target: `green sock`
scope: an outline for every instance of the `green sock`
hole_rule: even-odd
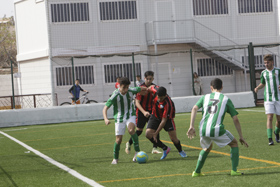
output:
[[[232,147],[230,151],[231,153],[232,168],[233,171],[237,171],[237,167],[239,162],[239,148],[237,147]]]
[[[280,128],[276,127],[275,130],[275,134],[279,134],[280,130]]]
[[[199,155],[198,162],[197,160],[197,165],[195,171],[197,173],[201,173],[201,170],[207,157],[209,153],[210,152],[207,152],[203,150],[202,149]]]
[[[118,159],[119,157],[120,144],[117,144],[115,141],[114,148],[114,159]]]
[[[267,129],[267,134],[268,138],[272,138],[272,129]]]
[[[135,132],[132,136],[131,134],[131,137],[133,141],[135,151],[138,152],[140,151],[139,143],[138,138],[138,136]]]

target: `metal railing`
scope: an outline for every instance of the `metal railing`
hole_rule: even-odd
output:
[[[20,95],[16,95],[14,96],[15,100],[15,109],[32,108],[41,108],[48,107],[52,106],[52,97],[50,93],[46,93],[44,94],[36,94]],[[13,96],[1,96],[0,99],[0,110],[5,110],[12,109],[13,103]],[[56,105],[57,103],[57,95],[56,97]]]
[[[242,53],[241,49],[234,49],[238,48],[239,44],[228,38],[220,34],[214,30],[202,24],[195,20],[191,19],[184,20],[172,20],[156,21],[152,21],[145,23],[146,35],[146,41],[148,45],[162,44],[177,43],[196,43],[208,50],[212,50],[216,54],[226,59],[241,68],[245,68],[242,65],[242,62],[237,59],[241,57],[236,55]]]

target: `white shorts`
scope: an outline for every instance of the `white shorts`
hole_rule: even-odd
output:
[[[200,139],[200,143],[202,148],[205,149],[205,148],[208,149],[212,143],[213,142],[215,142],[219,147],[223,147],[227,145],[231,142],[233,141],[234,137],[230,132],[226,130],[226,131],[222,136],[216,137],[210,137],[202,136]]]
[[[115,123],[115,135],[123,135],[125,134],[126,126],[128,127],[129,124],[132,123],[136,126],[136,116],[131,116],[129,119],[121,123]]]
[[[264,102],[265,112],[265,114],[273,114],[280,115],[280,101],[274,101],[272,102]]]

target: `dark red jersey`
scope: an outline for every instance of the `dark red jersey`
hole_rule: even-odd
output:
[[[149,92],[145,95],[140,95],[139,92],[136,96],[136,99],[139,100],[141,105],[145,111],[152,111],[153,100],[154,98],[154,94],[150,92]],[[144,83],[139,86],[141,87],[148,87],[144,84],[146,83]],[[156,85],[152,83],[151,85],[156,86]],[[137,113],[139,109],[137,107]]]
[[[171,119],[175,118],[175,106],[173,102],[169,96],[167,94],[166,97],[163,101],[160,102],[159,103],[157,95],[154,99],[153,102],[152,114],[157,118],[160,119],[164,118]],[[156,94],[157,88],[154,87],[150,90],[155,94]]]

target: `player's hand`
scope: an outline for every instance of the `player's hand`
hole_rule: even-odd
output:
[[[150,115],[151,114],[147,111],[146,110],[143,114],[147,119]]]
[[[192,127],[190,127],[187,133],[188,138],[191,139],[195,137],[196,135],[195,129]]]
[[[154,132],[153,137],[154,140],[157,144],[157,135],[159,134],[155,133]]]
[[[255,93],[258,93],[258,88],[257,87],[254,89]],[[280,87],[279,88],[280,90]]]
[[[148,91],[146,90],[149,90],[145,87],[141,87],[141,91],[138,93],[141,95],[146,95]]]
[[[280,84],[278,87],[278,88],[280,92]]]
[[[249,147],[248,143],[242,138],[239,138],[240,143],[246,147]]]
[[[106,119],[104,119],[105,124],[108,125],[111,123],[110,120]]]

